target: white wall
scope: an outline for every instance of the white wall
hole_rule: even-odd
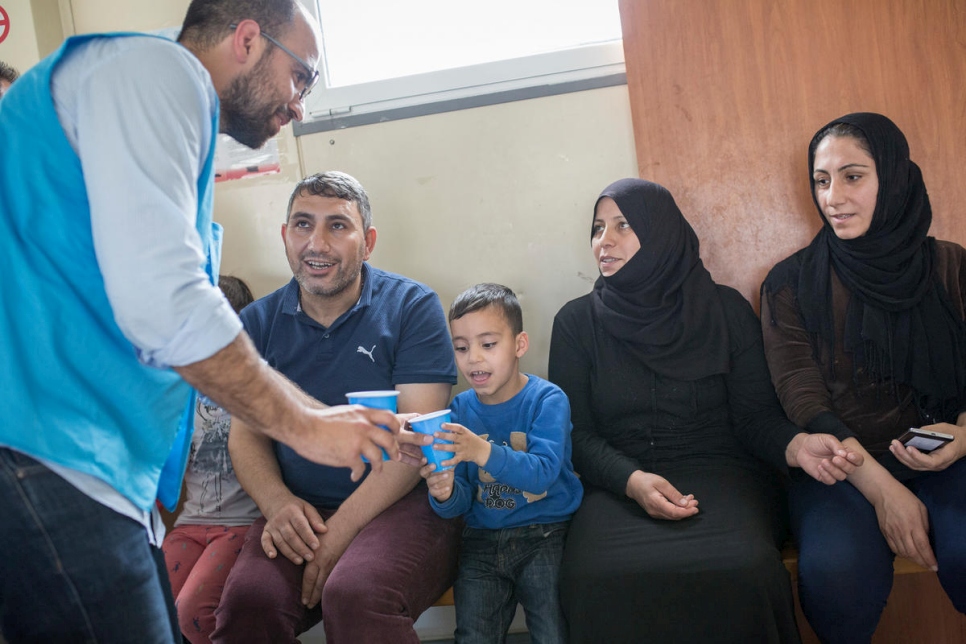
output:
[[[184,16],[189,0],[59,0],[69,6],[75,29],[77,34],[114,31],[144,31],[179,26]]]
[[[526,370],[545,376],[551,317],[568,300],[588,291],[597,273],[589,249],[590,212],[599,190],[615,179],[638,174],[626,85],[384,123],[296,138],[288,127],[279,137],[282,174],[217,184],[216,217],[226,228],[223,271],[245,278],[259,297],[284,284],[290,276],[278,233],[292,185],[305,174],[335,168],[355,175],[370,192],[379,239],[372,264],[416,278],[437,290],[446,308],[461,290],[479,281],[495,281],[511,286],[521,299],[532,348],[522,363]],[[70,0],[76,31],[151,29],[177,25],[188,3],[184,0],[130,3],[123,0]]]
[[[634,175],[636,170],[626,89],[622,86],[309,135],[297,140],[305,173],[337,168],[356,176],[370,192],[378,238],[372,264],[418,279],[436,289],[446,307],[462,289],[483,280],[507,284],[521,297],[532,350],[524,360],[524,368],[545,375],[551,319],[561,305],[588,290],[596,273],[589,247],[591,209],[599,190],[616,178]],[[301,170],[273,178],[244,180],[220,185],[216,199],[218,216],[227,229],[224,269],[251,279],[259,293],[281,284],[290,277],[278,233],[291,185]]]
[[[37,35],[34,23],[33,11],[29,0],[0,0],[0,4],[8,14],[9,22],[8,35],[0,45],[0,60],[12,66],[22,73],[31,66],[37,63],[40,58],[37,42]]]

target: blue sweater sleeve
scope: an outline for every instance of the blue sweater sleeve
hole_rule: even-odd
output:
[[[456,479],[459,490],[451,501],[455,514],[457,503],[461,503],[467,525],[474,528],[495,529],[568,520],[582,500],[582,486],[572,470],[569,436],[571,428],[569,404],[565,395],[557,386],[530,374],[527,386],[509,401],[492,405],[482,404],[472,390],[459,394],[451,405],[454,420],[487,439],[491,446],[491,452],[485,467],[479,467],[474,463],[461,463],[457,466]]]
[[[537,406],[537,411],[526,433],[526,451],[514,451],[511,446],[492,444],[491,453],[484,468],[500,481],[526,491],[540,491],[548,489],[559,477],[571,428],[569,403],[565,394],[556,387],[544,392]]]

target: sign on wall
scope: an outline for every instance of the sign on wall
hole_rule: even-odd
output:
[[[6,11],[2,5],[0,5],[0,44],[5,40],[9,33],[10,27],[10,22],[9,17]]]

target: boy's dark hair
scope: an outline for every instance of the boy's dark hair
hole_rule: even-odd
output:
[[[481,310],[489,306],[496,306],[503,315],[515,336],[523,332],[523,323],[522,310],[517,297],[511,289],[503,285],[492,283],[481,283],[469,288],[457,296],[450,308],[448,317],[449,323],[470,313]]]
[[[219,277],[219,287],[225,295],[236,314],[240,312],[243,308],[254,301],[252,293],[247,284],[241,279],[237,277],[229,275],[223,275]]]
[[[286,222],[291,214],[294,201],[299,196],[320,196],[340,199],[355,203],[361,215],[363,224],[363,230],[368,231],[372,224],[372,215],[368,195],[360,182],[350,175],[339,171],[328,171],[314,174],[306,177],[297,184],[290,197],[286,217]]]
[[[293,24],[298,8],[296,0],[193,0],[187,10],[178,41],[190,43],[202,51],[206,51],[217,44],[227,36],[230,30],[229,25],[236,24],[247,19],[251,19],[258,23],[261,30],[277,38],[285,34]]]

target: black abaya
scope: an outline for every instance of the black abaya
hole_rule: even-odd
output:
[[[758,320],[747,302],[734,289],[718,286],[730,347],[728,372],[686,382],[657,374],[629,351],[626,343],[608,334],[596,318],[589,295],[570,302],[555,317],[550,357],[550,378],[568,394],[572,405],[574,466],[589,488],[582,505],[572,521],[561,573],[562,599],[573,642],[658,642],[799,642],[788,574],[781,562],[779,548],[784,535],[779,478],[761,460],[784,470],[784,448],[799,430],[786,419],[774,393],[764,359]],[[662,475],[683,494],[693,493],[699,502],[699,514],[680,521],[655,520],[624,494],[628,478],[635,469]]]

